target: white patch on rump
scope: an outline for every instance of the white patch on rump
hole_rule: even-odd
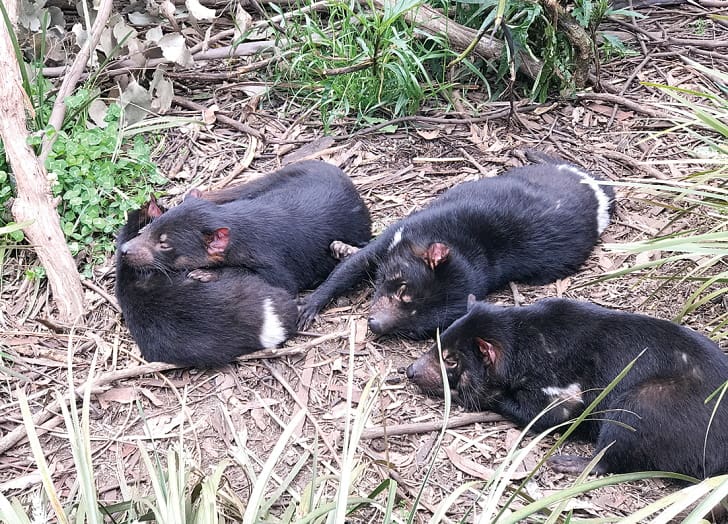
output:
[[[583,403],[581,386],[577,382],[564,387],[556,387],[554,386],[542,388],[543,393],[553,398]]]
[[[392,239],[388,247],[390,251],[397,245],[401,242],[402,238],[402,228],[400,227],[394,234]]]
[[[598,205],[597,212],[598,234],[601,234],[608,225],[610,220],[609,210],[611,202],[610,198],[601,188],[598,181],[587,173],[571,165],[563,164],[558,167],[561,170],[569,171],[581,177],[582,179],[581,183],[587,184],[593,191],[597,200]]]
[[[271,298],[266,298],[263,303],[263,320],[259,337],[262,348],[275,347],[286,339],[286,332],[282,325],[280,320],[275,312]]]

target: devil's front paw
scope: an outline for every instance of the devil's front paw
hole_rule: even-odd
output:
[[[196,269],[187,273],[187,278],[201,282],[205,283],[208,282],[212,282],[218,280],[219,274],[215,271],[207,269]]]

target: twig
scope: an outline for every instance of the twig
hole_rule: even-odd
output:
[[[373,439],[382,438],[386,432],[387,436],[403,435],[425,433],[441,429],[443,424],[441,420],[434,422],[410,423],[375,427],[365,429],[362,433],[361,439]],[[481,422],[498,422],[506,420],[500,415],[488,412],[479,412],[477,413],[468,413],[457,417],[453,417],[448,420],[446,425],[447,429],[468,425]]]
[[[262,140],[264,136],[260,132],[247,125],[225,115],[219,112],[215,112],[215,116],[218,121],[233,128]],[[174,96],[173,101],[181,106],[198,111],[208,111],[209,108],[180,96]]]
[[[347,337],[349,332],[336,332],[319,336],[306,342],[294,346],[279,348],[273,348],[260,350],[249,354],[238,357],[237,361],[244,362],[242,361],[276,358],[283,356],[289,356],[301,354],[314,347],[328,341]]]
[[[654,118],[663,119],[668,119],[669,117],[660,111],[655,109],[650,108],[642,103],[635,102],[618,95],[607,93],[580,92],[576,94],[576,97],[581,100],[585,99],[602,101],[621,105],[631,110]]]
[[[84,286],[93,291],[106,300],[117,313],[121,313],[121,309],[115,299],[104,290],[98,286],[94,283],[88,280],[82,279],[81,282]]]
[[[607,158],[619,161],[630,166],[635,170],[638,170],[643,172],[654,178],[663,180],[669,178],[658,170],[650,166],[637,161],[628,155],[609,149],[599,148],[593,152]]]
[[[337,140],[344,140],[353,138],[374,132],[385,127],[401,123],[410,122],[418,122],[442,124],[472,124],[485,122],[494,119],[508,116],[510,112],[510,107],[496,110],[476,117],[466,118],[434,117],[418,116],[419,115],[408,116],[392,119],[358,131],[349,135],[337,136],[332,137]],[[521,112],[529,112],[542,107],[546,107],[546,104],[528,104],[517,109]]]
[[[105,29],[113,7],[113,0],[103,0],[100,5],[89,37],[80,50],[71,67],[65,75],[56,97],[48,124],[57,130],[61,130],[66,111],[65,99],[72,93],[80,77],[84,71],[92,51],[96,48]],[[59,133],[44,134],[41,153],[39,157],[42,164],[45,164],[53,144]]]

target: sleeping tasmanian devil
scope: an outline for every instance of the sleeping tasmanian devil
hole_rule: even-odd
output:
[[[633,367],[595,409],[592,416],[581,424],[582,435],[596,442],[596,453],[610,445],[595,467],[597,473],[654,470],[677,472],[701,478],[728,472],[728,395],[717,405],[719,396],[706,400],[728,382],[728,358],[715,343],[687,328],[659,319],[611,310],[588,303],[557,299],[544,300],[527,307],[502,307],[476,302],[473,296],[467,314],[449,327],[441,336],[442,356],[453,398],[469,410],[493,410],[521,425],[527,425],[544,410],[551,406],[533,425],[534,431],[541,431],[577,417],[633,359],[637,359]],[[436,347],[407,368],[407,376],[427,392],[441,395],[443,386]],[[556,456],[550,461],[555,470],[575,473],[584,469],[590,459],[573,456]]]
[[[306,327],[330,300],[344,293],[366,277],[368,272],[375,271],[375,291],[369,319],[369,328],[376,334],[401,334],[414,338],[427,338],[438,328],[446,327],[465,312],[467,296],[471,292],[480,298],[512,281],[534,284],[545,284],[574,273],[586,259],[609,221],[613,195],[611,187],[598,185],[596,178],[572,165],[550,159],[551,163],[519,167],[496,177],[461,184],[447,191],[427,206],[394,224],[372,242],[343,261],[322,285],[306,298],[299,311],[299,327]]]
[[[348,176],[336,166],[321,161],[305,161],[287,166],[252,183],[206,196],[194,193],[178,206],[169,210],[146,227],[136,236],[120,245],[121,256],[126,264],[139,270],[182,271],[201,268],[236,267],[252,271],[269,283],[293,293],[311,287],[326,278],[337,262],[328,247],[334,239],[358,246],[365,244],[371,236],[371,222],[367,208]]]
[[[276,346],[296,332],[295,323],[297,312],[295,301],[287,291],[273,286],[242,268],[222,268],[203,271],[197,270],[190,277],[186,271],[163,268],[139,268],[127,262],[122,246],[136,238],[140,230],[162,216],[164,211],[153,198],[140,209],[129,213],[128,221],[117,236],[116,269],[116,294],[129,330],[147,361],[159,361],[198,367],[214,367],[230,362],[236,357],[259,349]]]

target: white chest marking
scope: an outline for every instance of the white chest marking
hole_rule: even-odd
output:
[[[609,223],[610,220],[609,209],[611,201],[607,194],[601,188],[597,180],[587,173],[571,165],[562,164],[557,167],[561,170],[569,171],[578,175],[582,178],[582,183],[587,184],[593,191],[597,200],[598,205],[597,210],[598,234],[602,233]]]
[[[578,383],[574,383],[562,388],[553,386],[542,388],[543,393],[555,399],[559,399],[572,402],[578,402],[583,403],[581,386]]]
[[[263,303],[263,320],[259,337],[262,348],[269,348],[274,347],[282,342],[286,339],[286,332],[274,310],[273,304],[271,298],[266,298]]]

